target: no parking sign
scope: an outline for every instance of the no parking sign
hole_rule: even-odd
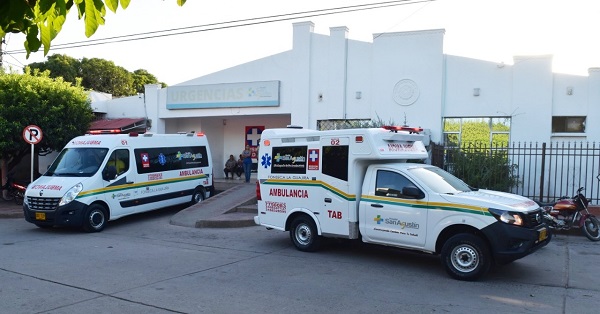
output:
[[[41,128],[35,125],[30,125],[26,127],[25,127],[22,132],[23,138],[27,143],[32,144],[32,145],[37,144],[42,140],[43,134]]]
[[[23,138],[27,143],[31,144],[31,182],[33,182],[34,176],[34,145],[40,143],[42,139],[43,135],[41,128],[35,125],[29,125],[24,128],[22,134]]]

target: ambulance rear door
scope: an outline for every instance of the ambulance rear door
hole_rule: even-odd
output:
[[[314,200],[320,204],[321,208],[320,218],[323,233],[347,236],[349,235],[349,222],[350,218],[349,211],[350,206],[355,202],[355,195],[349,194],[349,138],[346,134],[341,136],[325,136],[321,137],[321,145],[319,150],[309,149],[308,155],[309,175],[314,168],[310,166],[316,155],[320,161],[319,167],[321,187],[319,195]]]

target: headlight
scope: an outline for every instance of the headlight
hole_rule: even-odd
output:
[[[487,210],[498,220],[505,223],[513,225],[522,226],[523,224],[523,220],[520,214],[520,213],[497,209],[491,208]]]
[[[59,206],[63,206],[69,203],[75,199],[79,193],[83,190],[83,186],[82,183],[78,183],[66,192],[64,196],[60,199]]]

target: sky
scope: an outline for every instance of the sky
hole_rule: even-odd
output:
[[[292,49],[292,23],[310,21],[315,24],[315,33],[328,35],[331,27],[347,26],[349,30],[348,39],[372,42],[373,35],[378,33],[438,29],[445,29],[444,54],[508,64],[513,64],[513,56],[538,55],[553,55],[553,72],[587,76],[589,68],[600,67],[600,0],[412,0],[396,6],[320,16],[294,15],[283,21],[209,30],[212,27],[189,28],[196,26],[310,11],[386,2],[382,0],[303,0],[299,1],[265,0],[222,0],[218,1],[200,0],[188,0],[182,8],[173,0],[132,0],[127,9],[107,13],[105,24],[90,38],[85,38],[83,21],[78,20],[76,11],[70,12],[62,31],[54,40],[49,55],[60,53],[76,58],[100,58],[112,61],[130,71],[146,69],[162,82],[173,85],[240,64]],[[4,48],[4,64],[18,70],[28,63],[46,61],[42,50],[33,54],[27,59],[23,50],[24,35],[8,34]],[[155,32],[144,36],[152,38],[65,49],[58,49],[60,44],[101,40],[125,35]],[[157,32],[184,27],[189,33],[177,35]]]

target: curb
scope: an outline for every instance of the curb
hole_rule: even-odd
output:
[[[14,202],[10,204],[2,203],[2,201],[0,201],[0,219],[7,218],[24,218],[23,208],[21,207],[24,205],[18,205],[14,204]]]

